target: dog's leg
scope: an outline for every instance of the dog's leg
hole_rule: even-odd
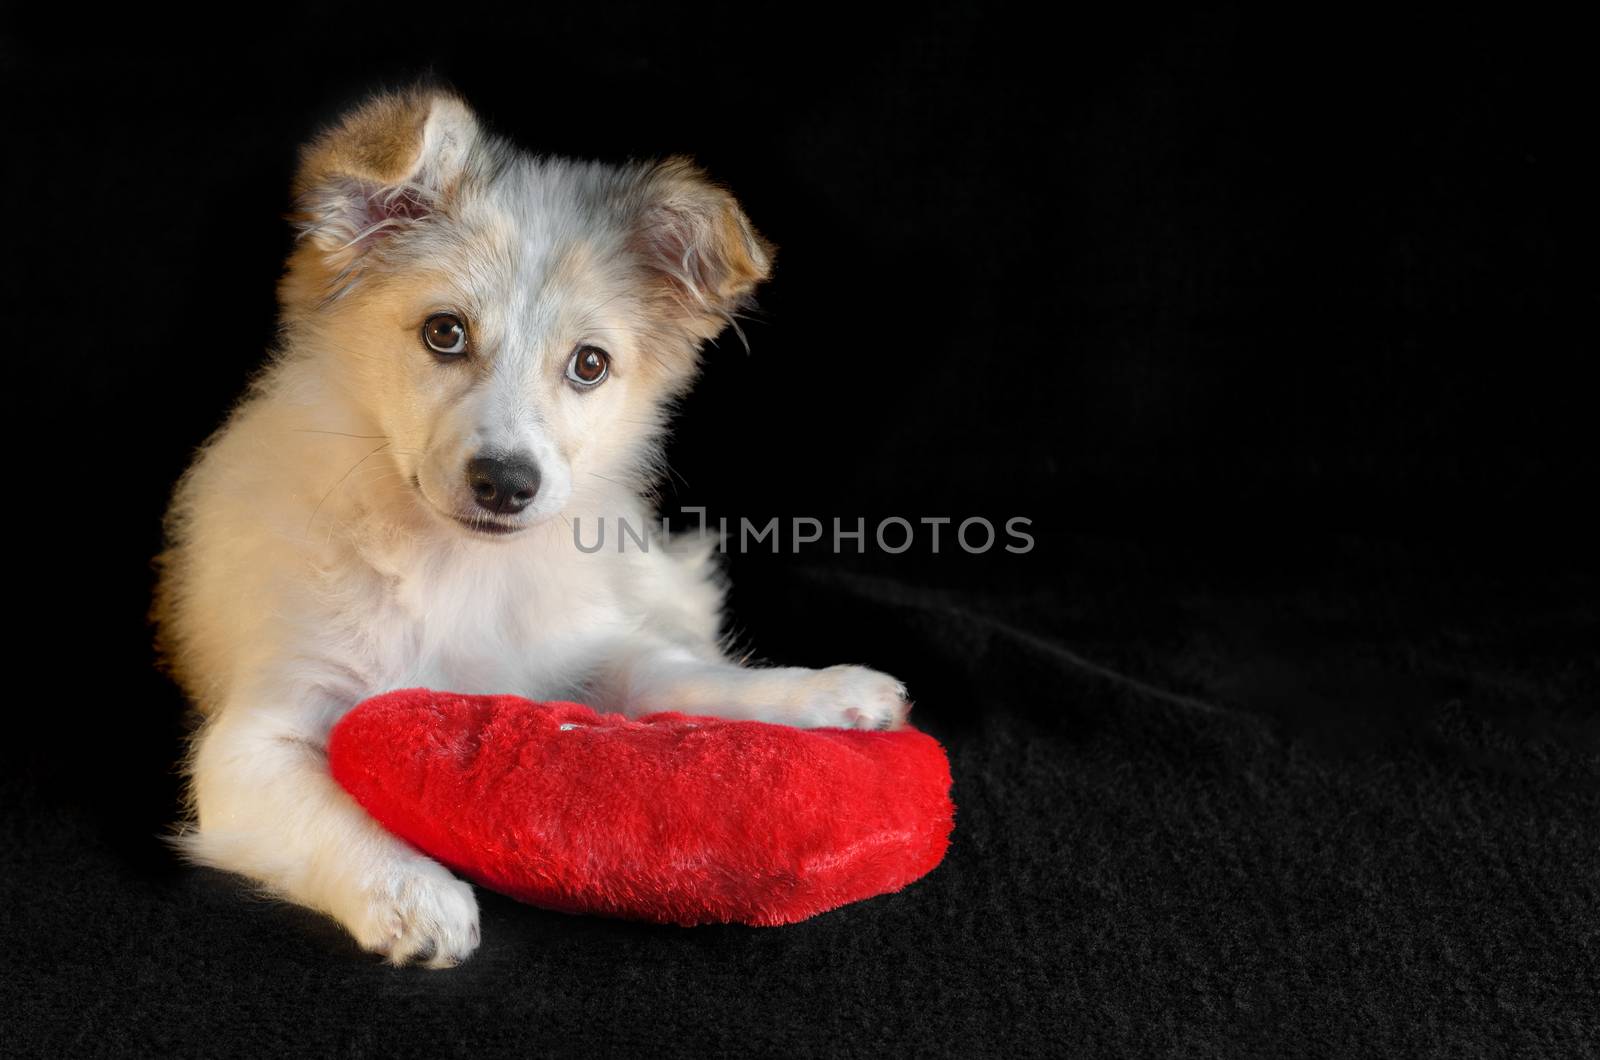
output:
[[[610,656],[589,689],[600,707],[633,715],[666,710],[736,719],[762,720],[798,726],[891,729],[903,724],[909,707],[904,686],[891,676],[860,666],[844,665],[817,670],[795,667],[747,668],[673,643],[629,643]]]
[[[331,704],[289,710],[253,708],[249,701],[229,703],[200,734],[191,763],[191,792],[199,821],[175,841],[190,860],[250,877],[277,896],[329,914],[349,930],[364,949],[384,955],[393,965],[417,961],[436,968],[453,966],[470,955],[479,943],[478,907],[471,886],[383,830],[330,776],[325,755],[326,734],[340,711]]]

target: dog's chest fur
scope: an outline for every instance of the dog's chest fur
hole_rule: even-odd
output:
[[[515,691],[538,697],[574,694],[585,670],[604,645],[627,633],[633,625],[604,565],[573,549],[561,549],[553,527],[546,548],[486,549],[377,538],[359,541],[344,565],[323,572],[321,597],[332,624],[349,632],[327,643],[339,655],[354,654],[364,682],[374,689],[425,686],[471,692]]]

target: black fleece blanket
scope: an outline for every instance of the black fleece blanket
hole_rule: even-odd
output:
[[[800,661],[862,656],[908,679],[917,721],[947,744],[953,762],[959,825],[946,863],[909,889],[781,929],[675,929],[547,913],[481,891],[484,943],[472,961],[447,973],[390,968],[361,953],[331,921],[253,896],[228,876],[176,865],[155,836],[173,808],[178,699],[158,678],[130,682],[139,714],[81,727],[64,699],[52,730],[9,752],[4,805],[7,1052],[13,1055],[627,1055],[708,1056],[943,1055],[1588,1055],[1598,1050],[1597,937],[1600,914],[1600,755],[1596,740],[1593,581],[1569,572],[1530,578],[1474,574],[1472,564],[1369,546],[1335,548],[1294,571],[1238,573],[1127,543],[1078,542],[1079,572],[1050,587],[937,591],[878,576],[806,566],[757,578],[739,592],[745,627]]]

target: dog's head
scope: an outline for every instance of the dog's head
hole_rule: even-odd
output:
[[[306,147],[296,183],[296,221],[301,235],[281,288],[288,348],[327,358],[336,386],[387,438],[385,453],[424,506],[475,534],[507,534],[555,515],[592,482],[642,484],[649,476],[669,402],[692,381],[701,344],[722,330],[770,271],[771,251],[730,194],[685,159],[620,167],[531,157],[485,132],[465,104],[450,93],[423,89],[374,99]]]

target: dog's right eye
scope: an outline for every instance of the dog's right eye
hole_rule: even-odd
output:
[[[457,356],[465,353],[467,346],[467,334],[465,326],[459,318],[452,314],[440,313],[429,317],[424,323],[421,334],[424,342],[434,353],[444,356]]]

